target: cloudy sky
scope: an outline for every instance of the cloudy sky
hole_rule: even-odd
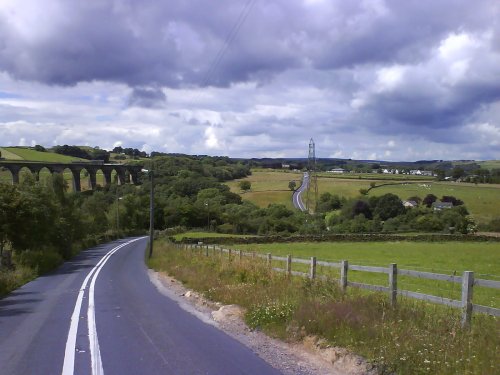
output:
[[[97,146],[108,149],[118,145],[156,151],[248,157],[307,157],[309,138],[315,139],[317,155],[323,157],[394,160],[449,159],[500,159],[500,2],[496,0],[201,0],[0,0],[0,145],[69,144]]]

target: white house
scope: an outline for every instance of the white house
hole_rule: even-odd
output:
[[[334,168],[332,169],[328,172],[333,173],[340,174],[345,173],[345,169],[339,168]]]

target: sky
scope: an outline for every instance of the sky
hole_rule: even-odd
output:
[[[211,0],[84,0],[0,0],[0,145],[89,145],[110,150],[116,146],[137,148],[141,150],[240,157],[307,157],[310,137],[314,139],[318,157],[397,161],[474,159],[479,160],[500,159],[500,0]]]

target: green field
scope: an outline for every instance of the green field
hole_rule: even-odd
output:
[[[348,260],[350,264],[387,267],[390,263],[396,263],[398,268],[460,276],[465,271],[474,271],[476,278],[488,279],[500,281],[500,242],[448,242],[436,243],[403,241],[401,242],[341,242],[319,243],[282,243],[239,245],[233,247],[237,249],[266,253],[270,253],[277,256],[285,256],[289,253],[293,257],[308,259],[312,256],[316,256],[318,260],[337,262]],[[399,276],[397,288],[436,295],[447,298],[460,299],[460,284]],[[500,308],[500,290],[487,288],[476,287],[474,293],[474,302],[480,304]],[[382,274],[350,271],[349,280],[379,285],[387,285],[387,276]],[[336,269],[318,266],[318,273],[331,275],[338,278],[340,272]],[[300,271],[307,272],[307,266],[294,264],[293,268]]]
[[[372,182],[377,186],[390,183],[391,185],[377,187],[370,190],[368,195],[382,195],[388,193],[397,194],[403,201],[412,196],[423,198],[428,194],[433,194],[440,198],[445,195],[451,195],[462,200],[472,216],[480,224],[487,223],[494,217],[500,215],[500,184],[476,184],[432,181],[428,179],[419,181],[409,179],[407,185],[399,176],[397,180],[387,181],[354,178],[330,177],[323,177],[318,176],[318,190],[319,194],[327,192],[348,198],[354,198],[360,196],[360,189],[369,189]],[[291,193],[288,189],[289,180],[296,180],[299,185],[302,173],[289,173],[274,171],[262,171],[258,170],[246,179],[252,183],[252,188],[250,192],[242,193],[237,185],[240,180],[228,182],[232,192],[241,194],[242,198],[253,202],[262,207],[266,207],[271,203],[281,203],[292,209]]]
[[[500,185],[494,184],[480,184],[476,185],[472,184],[447,182],[435,182],[431,183],[426,183],[384,186],[370,190],[369,195],[382,195],[388,193],[393,193],[399,196],[403,200],[415,195],[423,198],[428,194],[433,194],[440,198],[445,195],[450,195],[462,200],[469,211],[476,221],[480,223],[488,222],[494,217],[500,215]]]
[[[48,152],[41,152],[33,150],[29,148],[19,147],[4,147],[0,149],[1,154],[2,152],[2,157],[8,160],[20,160],[29,161],[48,162],[52,162],[69,163],[75,161],[85,161],[87,160],[59,154],[47,151]]]
[[[302,173],[269,171],[253,171],[252,175],[244,179],[250,181],[252,185],[251,190],[248,192],[242,193],[238,185],[241,180],[230,181],[227,184],[233,192],[241,194],[242,198],[253,202],[261,207],[266,207],[272,203],[278,203],[283,204],[292,209],[292,192],[289,190],[288,185],[291,180],[295,180],[298,187],[302,178]]]
[[[386,181],[394,180],[392,181],[431,181],[435,178],[428,176],[411,175],[395,174],[390,174],[368,173],[350,173],[336,174],[332,173],[322,172],[318,173],[318,177],[324,178],[347,179],[370,180],[375,181],[379,180]]]

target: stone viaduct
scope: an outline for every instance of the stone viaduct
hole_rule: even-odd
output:
[[[103,172],[104,178],[105,186],[111,185],[112,173],[114,170],[117,175],[119,184],[130,183],[130,178],[134,184],[138,184],[138,179],[142,166],[138,165],[108,164],[101,162],[85,162],[63,163],[40,162],[8,161],[0,161],[0,166],[10,171],[12,175],[12,180],[13,184],[19,183],[19,174],[22,168],[26,168],[32,172],[38,181],[40,172],[44,167],[51,173],[63,173],[67,168],[72,172],[73,186],[74,191],[81,191],[81,173],[83,170],[87,171],[89,178],[89,188],[95,189],[97,185],[96,180],[96,176],[99,170]]]

